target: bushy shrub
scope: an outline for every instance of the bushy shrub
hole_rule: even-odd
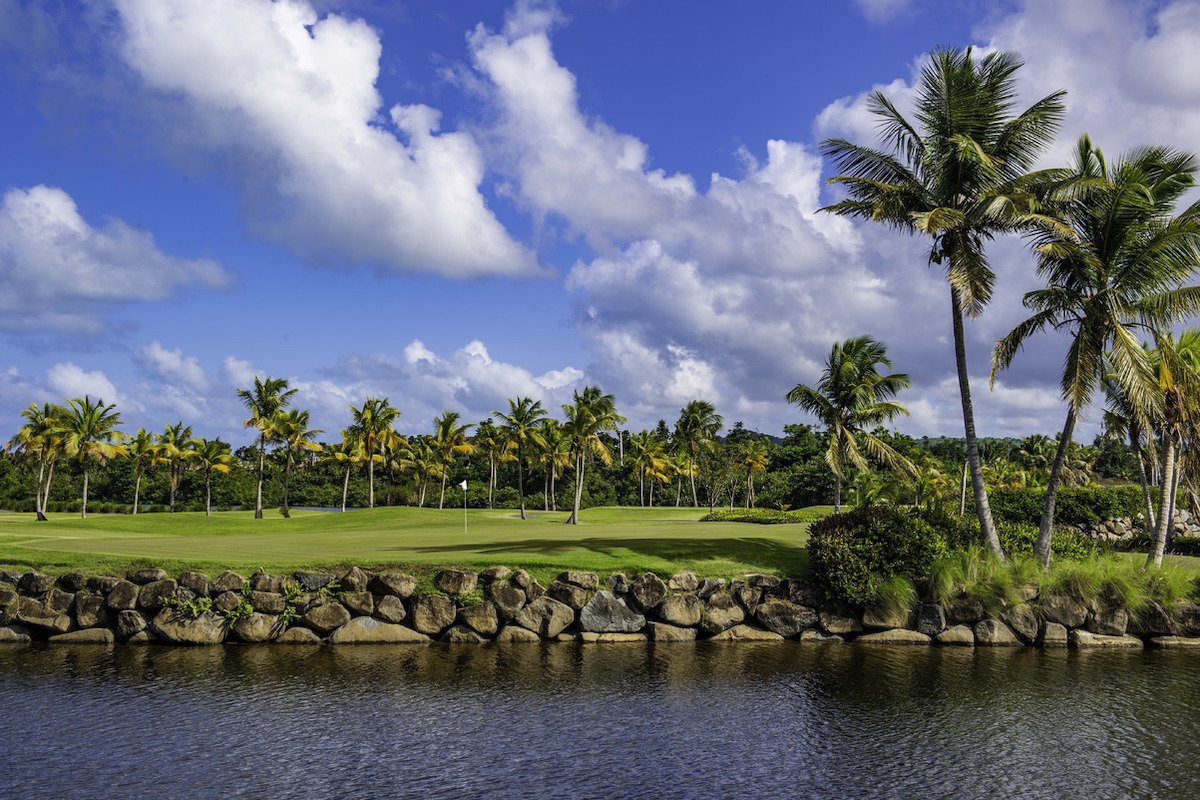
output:
[[[1133,518],[1144,508],[1142,489],[1134,484],[1108,487],[1061,487],[1056,498],[1055,523],[1067,525],[1094,524],[1108,519]],[[1020,523],[1039,524],[1046,493],[1045,488],[1034,487],[1021,489],[996,489],[989,492],[990,505],[996,519]]]
[[[1056,559],[1081,560],[1089,558],[1106,549],[1094,540],[1076,531],[1064,530],[1055,530],[1052,534],[1052,557]],[[1037,524],[1004,521],[997,524],[998,532],[1003,550],[1011,558],[1033,555],[1038,531]]]
[[[767,508],[740,508],[716,510],[702,517],[700,522],[740,522],[762,524],[784,524],[791,523],[814,522],[824,517],[822,513],[803,511],[785,511]]]
[[[1176,555],[1200,556],[1200,536],[1187,536],[1182,535],[1173,537],[1170,541],[1169,552]],[[1144,540],[1144,542],[1149,545],[1149,539]]]

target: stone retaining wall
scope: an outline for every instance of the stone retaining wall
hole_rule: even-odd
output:
[[[230,641],[318,644],[541,642],[594,642],[773,641],[788,638],[802,641],[905,645],[1086,647],[1200,647],[1200,605],[1184,600],[1167,609],[1153,604],[1134,619],[1123,607],[1028,591],[1026,601],[989,616],[979,599],[963,596],[943,604],[926,603],[906,612],[821,608],[811,587],[794,580],[757,573],[729,581],[679,573],[665,581],[651,573],[633,577],[615,573],[603,581],[594,573],[567,571],[543,587],[525,571],[494,567],[478,573],[449,569],[436,574],[436,592],[419,592],[416,577],[392,572],[369,572],[354,566],[340,575],[301,571],[288,575],[256,573],[247,578],[229,570],[213,578],[191,570],[172,578],[159,569],[141,569],[122,577],[0,572],[0,642],[19,643],[45,639],[51,643],[206,645]]]
[[[1142,534],[1144,514],[1134,518],[1127,517],[1105,520],[1096,524],[1070,525],[1064,526],[1102,542],[1119,542],[1133,539]],[[1200,537],[1200,520],[1185,509],[1177,509],[1174,516],[1170,533],[1171,537],[1183,536]]]

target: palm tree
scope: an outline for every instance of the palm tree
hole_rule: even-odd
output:
[[[276,436],[285,453],[285,471],[281,515],[286,518],[290,517],[289,498],[290,475],[294,464],[294,455],[298,452],[320,452],[322,446],[313,440],[324,430],[310,428],[310,414],[308,410],[292,409],[279,412],[273,426]]]
[[[323,450],[323,459],[336,464],[344,466],[344,475],[341,511],[345,512],[347,507],[348,487],[352,469],[366,461],[366,454],[361,442],[352,430],[343,429],[341,442],[336,445],[328,446]]]
[[[404,471],[412,475],[417,491],[418,506],[423,508],[427,491],[428,483],[431,479],[440,479],[443,473],[443,467],[438,454],[429,441],[430,437],[424,436],[410,438],[406,443],[405,453],[400,462]]]
[[[1175,501],[1180,463],[1180,447],[1194,430],[1200,417],[1200,329],[1186,329],[1177,338],[1168,333],[1156,335],[1156,348],[1150,352],[1151,371],[1158,395],[1153,412],[1153,420],[1157,425],[1163,451],[1160,494],[1154,543],[1147,562],[1156,566],[1161,565],[1168,536],[1173,523]]]
[[[556,481],[571,463],[571,445],[560,423],[556,419],[548,418],[543,421],[538,440],[534,443],[539,447],[536,455],[537,461],[544,471],[544,511],[557,511],[556,490]]]
[[[537,446],[541,422],[547,415],[540,402],[528,397],[520,397],[508,400],[510,408],[507,414],[494,410],[491,415],[500,420],[502,426],[508,433],[511,440],[517,445],[518,489],[520,499],[520,518],[526,520],[523,476],[526,459],[525,455],[527,446],[531,441]]]
[[[675,430],[677,439],[684,444],[692,468],[688,471],[693,502],[693,506],[699,506],[695,483],[695,464],[701,449],[709,445],[723,425],[723,418],[716,411],[712,404],[703,400],[693,400],[682,409]]]
[[[375,454],[400,415],[400,411],[390,405],[387,398],[367,397],[360,408],[350,406],[353,419],[351,428],[362,443],[367,456],[369,486],[368,501],[369,508],[374,508],[374,474]]]
[[[603,394],[597,386],[586,386],[582,392],[575,390],[572,404],[564,404],[562,407],[567,419],[563,426],[564,433],[571,444],[571,452],[575,470],[575,487],[573,511],[566,524],[577,524],[582,494],[586,461],[590,455],[595,455],[605,464],[611,464],[611,454],[600,434],[606,431],[616,431],[625,419],[616,412],[615,397],[610,394]]]
[[[1147,472],[1147,457],[1153,450],[1153,437],[1144,443],[1149,432],[1148,420],[1135,407],[1128,394],[1111,373],[1103,379],[1106,401],[1103,423],[1105,435],[1112,437],[1119,441],[1127,438],[1138,464],[1139,479],[1144,501],[1144,531],[1148,537],[1157,529]]]
[[[1180,318],[1200,308],[1200,287],[1180,288],[1200,263],[1200,203],[1172,218],[1171,213],[1178,198],[1192,187],[1198,165],[1193,155],[1163,148],[1137,148],[1111,167],[1086,135],[1079,139],[1074,163],[1068,173],[1046,186],[1046,205],[1058,220],[1031,236],[1038,256],[1038,274],[1047,280],[1047,287],[1025,294],[1024,305],[1035,313],[996,344],[991,378],[1008,366],[1029,337],[1047,328],[1068,333],[1071,339],[1060,382],[1067,409],[1066,419],[1048,475],[1048,485],[1034,553],[1044,568],[1049,568],[1056,493],[1078,415],[1090,404],[1106,371],[1135,394],[1142,391],[1146,357],[1136,330],[1166,330]]]
[[[169,496],[169,511],[174,514],[177,492],[183,469],[183,462],[191,456],[192,442],[192,427],[185,427],[181,420],[174,425],[166,425],[163,433],[158,436],[158,462],[168,464]]]
[[[746,441],[741,449],[740,458],[740,465],[745,471],[747,492],[746,497],[746,508],[753,508],[756,503],[754,476],[756,472],[765,472],[769,463],[770,457],[769,449],[766,440],[762,438],[754,438]]]
[[[644,429],[630,437],[631,462],[634,472],[638,475],[639,491],[639,505],[645,506],[645,484],[648,472],[654,468],[656,459],[660,460],[664,457],[666,445],[654,432]],[[651,493],[654,485],[651,484]]]
[[[1015,75],[1023,64],[1015,54],[995,51],[977,60],[971,48],[934,50],[922,72],[915,100],[915,124],[907,119],[882,92],[874,92],[868,108],[880,121],[881,138],[889,153],[836,138],[822,142],[822,154],[834,160],[841,174],[830,181],[845,187],[849,197],[824,209],[840,215],[871,220],[909,233],[927,235],[932,241],[927,263],[945,266],[951,297],[951,314],[956,365],[976,510],[985,544],[1002,557],[1002,551],[988,501],[980,462],[965,350],[964,313],[978,317],[990,299],[995,278],[984,252],[984,241],[1025,221],[1027,172],[1056,133],[1064,113],[1061,90],[1042,98],[1019,114],[1012,115],[1017,94]]]
[[[669,454],[668,458],[669,464],[669,472],[674,478],[677,488],[675,507],[680,507],[682,499],[682,481],[684,476],[694,476],[694,466],[686,451],[682,447],[676,446]]]
[[[38,464],[38,477],[35,493],[35,513],[38,521],[46,521],[46,505],[55,465],[63,450],[63,438],[62,421],[67,412],[62,407],[46,402],[40,407],[33,402],[20,413],[27,421],[7,443],[6,449],[35,457]]]
[[[288,380],[267,377],[265,380],[255,376],[253,389],[238,389],[237,394],[251,415],[243,422],[245,428],[255,427],[259,432],[259,457],[255,513],[255,519],[263,519],[262,500],[262,491],[265,466],[265,452],[267,444],[275,440],[276,433],[274,425],[279,413],[288,405],[297,390],[288,388]]]
[[[83,476],[81,503],[81,517],[86,519],[89,482],[89,463],[94,460],[101,463],[124,452],[121,443],[122,435],[117,429],[121,423],[120,414],[113,404],[105,405],[102,400],[92,401],[89,395],[79,398],[68,399],[67,413],[62,420],[64,450],[66,455],[77,458],[81,467]]]
[[[192,441],[192,459],[202,473],[205,487],[205,511],[206,517],[211,517],[211,478],[213,473],[227,474],[231,471],[234,459],[230,452],[230,445],[218,439],[211,439],[197,438]]]
[[[495,425],[490,418],[479,423],[476,427],[474,442],[476,449],[482,451],[487,458],[489,467],[488,476],[488,508],[493,510],[499,465],[507,461],[515,460],[510,451],[516,446],[507,436],[506,432]]]
[[[135,486],[132,509],[132,514],[136,515],[139,511],[140,497],[140,485],[146,468],[160,460],[160,446],[156,441],[155,435],[148,432],[143,428],[139,428],[136,434],[129,441],[126,446],[126,455],[130,462],[134,474]]]
[[[476,447],[468,440],[467,431],[473,426],[469,424],[458,425],[461,415],[457,412],[445,411],[442,416],[434,419],[434,432],[431,443],[441,465],[441,490],[439,498],[439,510],[444,508],[444,498],[448,474],[455,455],[472,453]]]
[[[908,412],[905,406],[891,399],[901,390],[912,385],[908,375],[900,373],[880,374],[879,366],[892,367],[883,344],[868,335],[834,343],[817,386],[797,385],[786,396],[787,401],[818,418],[826,428],[829,444],[824,458],[835,478],[834,513],[840,513],[842,484],[847,465],[861,472],[869,472],[870,466],[863,452],[878,461],[911,474],[914,470],[910,462],[870,430]]]

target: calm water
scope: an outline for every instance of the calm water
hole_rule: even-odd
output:
[[[1200,787],[1200,656],[1163,653],[1085,653],[802,646],[790,643],[764,645],[365,647],[230,646],[214,648],[0,647],[0,797],[195,797],[648,798],[737,797],[1198,797]]]

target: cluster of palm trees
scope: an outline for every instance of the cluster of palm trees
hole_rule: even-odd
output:
[[[981,315],[992,296],[996,278],[987,259],[985,243],[1005,232],[1026,236],[1046,287],[1026,294],[1023,302],[1033,313],[994,347],[992,376],[1009,366],[1031,335],[1050,328],[1070,340],[1061,381],[1067,414],[1051,465],[1035,556],[1049,566],[1056,493],[1070,449],[1075,423],[1104,381],[1110,386],[1110,404],[1123,406],[1136,448],[1161,460],[1159,507],[1156,520],[1153,562],[1160,563],[1178,474],[1177,453],[1193,440],[1196,390],[1195,367],[1171,327],[1200,307],[1200,288],[1185,286],[1200,263],[1200,204],[1176,211],[1181,196],[1194,185],[1197,165],[1193,155],[1162,147],[1136,148],[1111,165],[1085,135],[1079,140],[1073,164],[1067,168],[1032,170],[1043,149],[1055,138],[1064,115],[1063,92],[1054,92],[1017,113],[1015,75],[1023,64],[1015,54],[994,51],[978,59],[970,48],[937,50],[929,56],[918,83],[911,120],[880,91],[870,97],[870,111],[879,119],[883,150],[840,139],[825,140],[822,150],[843,173],[830,180],[843,188],[848,196],[825,211],[870,220],[930,239],[928,264],[942,266],[950,289],[952,330],[973,498],[985,544],[1003,558],[988,499],[975,424],[965,345],[964,318]]]

